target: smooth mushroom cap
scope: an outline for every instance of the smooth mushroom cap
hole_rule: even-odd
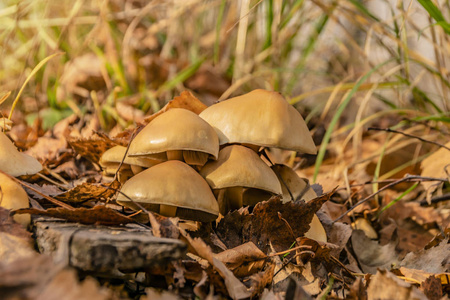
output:
[[[36,159],[29,155],[19,152],[17,149],[9,139],[3,132],[0,132],[0,170],[10,175],[15,177],[25,175],[30,175],[35,174],[42,170],[42,165]]]
[[[301,199],[307,202],[317,197],[316,193],[314,191],[309,185],[306,180],[298,176],[296,172],[286,165],[277,164],[271,167],[279,179],[283,190],[282,197],[283,204],[287,202],[292,201],[291,196],[288,191],[290,191],[295,201]],[[310,229],[303,235],[306,237],[318,241],[327,243],[327,238],[325,230],[323,226],[317,216],[318,215],[314,215],[312,220],[310,224]]]
[[[219,147],[219,141],[215,130],[206,122],[196,114],[188,110],[179,108],[173,108],[158,116],[148,124],[136,136],[131,143],[129,150],[129,156],[142,156],[177,150],[186,150],[197,151],[209,154],[216,159],[218,155]]]
[[[200,117],[207,121],[216,130],[221,145],[229,143],[242,143],[268,147],[272,147],[302,152],[312,154],[316,154],[317,150],[307,126],[300,113],[284,99],[280,93],[258,89],[244,95],[232,98],[228,100],[212,105],[200,113]]]
[[[126,151],[126,147],[118,145],[111,148],[104,152],[100,160],[100,165],[103,167],[112,167],[117,166],[121,163]],[[143,167],[148,168],[160,163],[160,161],[150,159],[142,157],[134,157],[126,156],[124,162],[124,164],[130,165],[134,165]]]
[[[275,174],[260,158],[255,152],[248,148],[238,145],[232,145],[224,148],[219,152],[219,156],[217,160],[208,162],[199,172],[206,180],[212,189],[218,189],[234,187],[240,187],[255,188],[267,191],[276,194],[281,194],[282,190],[279,182]]]
[[[24,189],[17,183],[4,174],[0,173],[0,202],[1,200],[0,206],[7,209],[13,210],[23,208],[29,208],[29,203],[28,196]],[[16,222],[25,226],[28,226],[30,222],[30,215],[26,214],[21,215],[14,215],[13,218]]]
[[[172,207],[176,207],[176,216],[184,219],[188,219],[196,221],[209,222],[215,220],[219,214],[219,210],[217,202],[211,190],[205,180],[193,169],[183,162],[177,161],[167,161],[152,167],[134,176],[124,184],[118,197],[117,202],[125,206],[138,210],[140,208],[123,195],[124,194],[147,209],[161,213],[162,208]]]
[[[280,182],[282,190],[282,202],[285,203],[294,200],[306,199],[310,200],[317,197],[313,189],[311,189],[307,180],[300,177],[298,175],[294,170],[287,166],[282,164],[276,164],[271,167],[273,171],[274,171]],[[292,194],[293,199],[291,199],[291,194]]]

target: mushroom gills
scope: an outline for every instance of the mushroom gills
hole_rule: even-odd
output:
[[[196,151],[188,150],[184,150],[183,153],[183,157],[185,162],[190,165],[196,165],[201,166],[205,165],[208,160],[210,155],[207,153]]]
[[[143,167],[135,165],[130,165],[130,166],[132,173],[136,175],[137,174],[143,171],[144,169]]]
[[[269,200],[272,196],[273,194],[269,192],[260,189],[252,188],[246,188],[243,192],[243,204],[244,206],[249,205],[255,205],[259,202],[265,201]]]
[[[169,217],[176,217],[177,209],[177,207],[175,206],[160,204],[159,213],[164,216]]]

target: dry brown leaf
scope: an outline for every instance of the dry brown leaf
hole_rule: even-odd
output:
[[[50,208],[46,210],[42,210],[33,208],[14,210],[13,214],[24,214],[26,213],[64,219],[71,222],[77,222],[83,224],[113,225],[118,225],[122,224],[135,223],[131,218],[127,217],[112,209],[102,205],[98,205],[91,208],[82,208],[68,209],[60,207],[58,208]]]
[[[89,96],[89,91],[103,89],[106,85],[102,75],[103,64],[99,57],[92,53],[87,53],[87,54],[77,57],[68,62],[64,65],[64,69],[57,92],[58,99],[64,99],[70,95],[68,94],[74,94],[84,98]]]
[[[106,135],[97,133],[96,137],[90,138],[79,138],[67,137],[67,142],[78,154],[94,163],[98,163],[102,154],[107,150],[117,145],[121,145],[126,146],[121,139],[111,139]]]
[[[309,225],[316,211],[319,210],[323,203],[327,201],[333,192],[331,192],[306,203],[302,202],[290,202],[283,204],[279,198],[274,197],[268,201],[261,202],[256,205],[250,214],[247,206],[226,215],[219,223],[217,229],[217,234],[224,243],[230,248],[236,247],[246,242],[251,241],[266,254],[269,249],[269,242],[272,244],[276,252],[287,250],[297,237],[303,236],[309,229]]]
[[[31,237],[31,233],[26,230],[25,230],[23,226],[15,222],[11,216],[10,218],[10,210],[0,207],[0,232],[5,232],[9,234],[25,240],[28,240],[31,244],[32,240]]]
[[[408,253],[405,257],[400,263],[400,266],[412,269],[420,270],[435,274],[450,272],[450,247],[449,240],[447,239],[442,241],[439,245],[428,249],[423,249],[415,253]]]
[[[441,279],[437,278],[433,276],[430,276],[422,283],[420,289],[422,290],[429,300],[438,300],[442,299],[443,295],[443,292],[441,283]]]
[[[422,161],[421,165],[422,171],[421,175],[426,177],[447,178],[449,175],[445,172],[445,168],[447,168],[447,171],[450,170],[450,151],[442,147]],[[430,193],[435,190],[437,186],[436,182],[430,181],[424,181],[420,183],[424,186],[424,188]],[[450,149],[450,142],[449,142],[444,145]]]
[[[64,299],[69,300],[90,299],[103,300],[110,299],[111,295],[110,291],[100,287],[98,282],[94,279],[90,277],[87,278],[81,282],[78,281],[78,276],[76,270],[72,269],[65,269],[54,276],[50,282],[45,284],[39,289],[35,289],[34,293],[32,294],[31,299],[42,300],[57,300]]]
[[[367,290],[368,300],[394,300],[392,299],[401,300],[427,300],[427,297],[419,290],[415,287],[410,284],[403,281],[397,278],[393,273],[383,270],[379,270],[374,277],[372,276]]]
[[[165,105],[161,110],[145,118],[146,123],[148,123],[161,114],[172,108],[183,108],[191,111],[199,115],[203,110],[208,107],[204,104],[189,91],[183,91],[180,96],[176,97]]]
[[[146,300],[144,299],[151,300],[177,300],[181,299],[179,296],[171,292],[167,291],[163,291],[159,292],[152,288],[148,288],[144,291],[146,292],[146,296],[141,296],[140,300]]]
[[[192,247],[196,251],[199,256],[207,260],[214,268],[220,275],[223,279],[229,295],[233,299],[245,299],[250,297],[251,293],[247,289],[233,274],[221,261],[213,257],[213,253],[207,244],[202,240],[198,238],[192,239],[183,229],[179,228],[180,232],[187,241],[190,247]]]
[[[385,268],[390,269],[392,264],[398,262],[398,255],[395,250],[397,242],[393,241],[383,246],[379,245],[377,241],[374,241],[368,238],[363,231],[359,230],[353,231],[351,239],[353,250],[356,255],[362,269],[366,273],[375,274],[378,268]]]
[[[270,263],[266,268],[264,271],[254,274],[250,277],[249,282],[250,290],[252,293],[253,297],[263,292],[265,287],[269,285],[273,280],[274,275],[275,265],[274,263]]]
[[[116,180],[106,186],[101,184],[89,183],[84,183],[75,187],[64,193],[55,196],[55,198],[61,201],[68,203],[81,203],[90,200],[105,201],[111,199],[116,193],[119,188],[120,190],[120,183]]]
[[[235,276],[240,277],[250,276],[255,273],[260,271],[263,267],[265,263],[265,259],[267,256],[252,242],[248,242],[246,243],[231,249],[226,250],[218,254],[213,255],[221,261],[233,272]]]
[[[421,283],[425,282],[428,278],[433,276],[434,277],[438,278],[442,284],[446,284],[447,282],[447,277],[450,276],[450,273],[439,273],[439,274],[427,272],[422,270],[408,268],[404,267],[400,267],[399,271],[407,278],[410,278],[416,280],[416,281]]]

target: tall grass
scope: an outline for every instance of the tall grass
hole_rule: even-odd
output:
[[[313,121],[316,114],[328,129],[316,165],[316,176],[331,140],[341,137],[337,131],[350,125],[360,130],[351,135],[358,147],[364,128],[377,120],[368,117],[386,109],[398,111],[407,110],[417,111],[436,124],[448,125],[450,101],[449,61],[448,8],[429,1],[407,2],[380,0],[366,2],[362,1],[294,0],[230,0],[108,1],[43,1],[24,0],[20,1],[4,1],[0,6],[0,96],[10,91],[17,96],[21,87],[32,71],[44,58],[61,51],[66,54],[50,61],[29,80],[21,96],[36,99],[39,108],[51,107],[78,110],[94,99],[70,93],[62,94],[57,93],[66,83],[61,81],[65,65],[86,53],[94,53],[103,64],[102,76],[106,83],[96,95],[97,108],[113,95],[114,101],[127,101],[136,97],[141,100],[129,103],[140,109],[155,110],[184,89],[190,87],[189,80],[201,75],[206,70],[211,72],[229,84],[228,89],[213,91],[195,90],[200,98],[205,97],[224,98],[258,88],[274,89],[281,92],[303,112],[311,112],[307,119]],[[9,99],[0,107],[6,110],[13,100]],[[114,103],[102,113],[110,114]],[[117,115],[104,120],[118,120]],[[24,106],[23,111],[30,113],[30,109]],[[120,126],[127,126],[122,119]],[[210,82],[211,90],[216,82]]]

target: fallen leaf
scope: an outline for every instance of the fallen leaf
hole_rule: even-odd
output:
[[[57,300],[64,299],[69,300],[88,299],[105,300],[111,298],[111,293],[106,289],[100,287],[98,282],[94,278],[88,277],[79,283],[77,272],[75,269],[65,269],[54,276],[51,281],[42,285],[40,289],[35,289],[30,298],[38,300]]]
[[[19,238],[26,240],[30,243],[32,243],[31,234],[31,233],[24,229],[24,227],[18,223],[14,221],[12,217],[10,215],[10,210],[0,207],[0,232],[4,232]]]
[[[145,118],[146,123],[148,123],[161,114],[172,108],[181,108],[189,110],[199,115],[203,110],[208,107],[204,104],[189,91],[183,91],[180,96],[175,97],[174,99],[170,101],[159,111]]]
[[[187,241],[190,246],[196,251],[199,256],[207,260],[214,268],[220,275],[223,279],[229,295],[233,299],[242,299],[249,298],[251,294],[247,289],[233,274],[221,261],[213,257],[213,253],[209,247],[205,242],[198,238],[192,239],[183,229],[179,228],[180,232]]]
[[[269,249],[269,241],[277,252],[288,249],[297,237],[303,236],[309,229],[309,225],[315,213],[329,198],[333,192],[320,196],[306,203],[301,201],[297,202],[290,202],[283,204],[279,198],[275,197],[267,201],[257,203],[250,214],[247,206],[226,215],[220,222],[217,227],[217,234],[228,248],[233,248],[249,241],[251,241],[266,254]]]
[[[240,277],[250,276],[255,273],[260,271],[263,267],[265,263],[265,259],[267,256],[252,242],[248,242],[246,243],[231,249],[226,250],[220,253],[213,255],[218,259],[226,265],[233,272],[235,276]]]
[[[141,296],[140,300],[146,300],[144,299],[151,300],[177,300],[181,299],[180,297],[173,293],[168,291],[163,291],[159,292],[152,288],[147,288],[146,290],[145,288],[146,296]]]
[[[427,297],[419,290],[415,287],[410,284],[403,281],[396,276],[392,273],[385,270],[379,270],[373,277],[372,275],[367,291],[368,300],[390,300],[394,299],[399,300],[427,300]]]
[[[120,183],[116,180],[107,185],[91,183],[84,183],[73,188],[68,191],[58,195],[54,197],[61,201],[68,203],[81,203],[89,200],[106,201],[112,198],[116,194],[118,189],[120,189]]]
[[[432,273],[421,270],[408,268],[404,267],[400,267],[399,271],[407,278],[410,278],[416,281],[421,283],[425,282],[428,278],[433,276],[434,277],[438,278],[442,284],[446,284],[447,280],[447,277],[450,276],[450,273]]]
[[[254,274],[250,276],[249,281],[250,290],[252,293],[252,297],[256,296],[258,294],[262,293],[265,287],[267,286],[273,281],[275,265],[274,263],[270,263],[266,268],[264,271]]]
[[[106,135],[97,133],[95,137],[89,138],[80,138],[66,137],[68,143],[78,154],[94,163],[98,163],[102,154],[107,150],[117,145],[121,145],[126,146],[121,139],[111,139]]]
[[[24,214],[26,213],[64,219],[71,222],[77,222],[83,224],[115,225],[133,223],[135,222],[131,218],[127,217],[112,209],[102,205],[98,205],[91,208],[82,208],[68,209],[60,207],[58,208],[50,208],[46,210],[34,209],[36,208],[21,209],[13,211],[14,214]]]
[[[400,266],[403,267],[420,270],[436,274],[448,272],[450,271],[450,247],[449,240],[447,239],[442,241],[439,245],[428,249],[423,249],[415,253],[408,253],[405,257],[400,263]]]
[[[425,177],[445,178],[449,177],[445,170],[446,166],[450,165],[450,151],[442,147],[436,151],[421,162],[422,171],[421,175]],[[428,193],[432,193],[438,186],[436,182],[430,181],[422,181],[421,183],[427,191]],[[449,142],[444,145],[450,149],[450,142]]]
[[[385,268],[390,269],[392,264],[398,262],[398,256],[395,250],[396,244],[395,240],[386,245],[382,246],[376,241],[374,241],[368,238],[363,231],[359,230],[355,230],[352,234],[351,239],[352,247],[355,254],[359,262],[362,269],[365,273],[375,274],[378,268]]]
[[[442,285],[441,284],[441,280],[433,276],[430,276],[422,283],[420,289],[422,290],[429,300],[438,300],[442,299],[443,295]]]

